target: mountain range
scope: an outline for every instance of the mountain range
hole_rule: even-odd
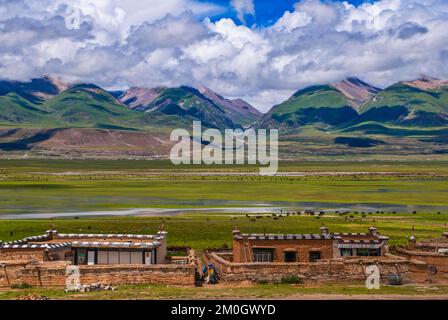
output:
[[[95,145],[85,145],[87,149],[110,149],[111,144],[116,149],[111,154],[144,155],[150,141],[153,149],[152,155],[163,157],[170,144],[168,134],[171,128],[190,128],[193,120],[202,120],[203,126],[221,129],[230,128],[279,128],[282,140],[286,141],[285,154],[318,152],[324,154],[334,154],[335,147],[344,147],[355,150],[370,149],[374,152],[408,154],[443,154],[448,140],[448,81],[423,76],[415,80],[398,82],[382,90],[354,77],[335,83],[311,86],[297,91],[286,101],[272,107],[268,113],[263,114],[242,99],[228,99],[204,86],[194,88],[190,86],[145,88],[134,87],[124,91],[108,91],[94,84],[84,83],[68,84],[50,77],[46,77],[25,82],[0,80],[0,147],[3,151],[28,150],[59,150],[63,148],[66,153],[83,147],[75,140],[86,134],[97,137]]]
[[[121,92],[109,92],[93,84],[64,84],[49,77],[25,82],[0,81],[0,125],[38,128],[59,127],[129,129],[144,130],[151,126],[185,126],[193,120],[201,120],[206,127],[225,128],[239,128],[252,124],[261,116],[260,112],[242,100],[229,100],[204,87],[198,89],[185,86],[174,88],[163,87],[150,89],[142,88],[134,88]]]
[[[448,124],[448,82],[428,77],[423,77],[414,81],[400,82],[382,90],[366,83],[356,78],[349,78],[335,84],[312,86],[298,91],[286,101],[273,107],[261,120],[260,126],[275,128],[291,129],[306,125],[319,123],[335,126],[350,126],[371,121],[386,124],[428,126],[443,126]]]

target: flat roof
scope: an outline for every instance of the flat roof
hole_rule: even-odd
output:
[[[24,244],[20,244],[10,243],[0,244],[0,249],[52,249],[57,249],[71,246],[71,242],[65,242],[67,243],[63,243],[47,244],[49,243],[41,244],[36,244],[32,243]]]
[[[239,231],[234,231],[233,239],[238,240],[328,240],[351,241],[384,241],[389,239],[388,237],[376,232],[376,227],[374,233],[335,233],[323,232],[319,234],[279,234],[239,233]],[[324,230],[328,230],[328,228],[324,228]]]
[[[234,236],[234,239],[240,240],[244,239],[253,240],[330,240],[335,239],[335,236],[330,234],[329,235],[313,234],[240,234]]]
[[[150,249],[159,247],[161,245],[159,241],[149,242],[83,242],[75,241],[71,243],[71,247],[76,248],[115,248],[138,249]]]
[[[161,241],[166,238],[167,232],[163,231],[159,231],[156,235],[119,234],[77,234],[73,233],[69,234],[61,234],[54,230],[48,230],[45,234],[36,236],[29,237],[19,240],[4,243],[0,241],[0,248],[9,249],[56,249],[66,247],[79,247],[102,248],[133,248],[138,249],[143,248],[155,248],[161,245]]]

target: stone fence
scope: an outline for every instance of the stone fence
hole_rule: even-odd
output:
[[[35,250],[32,249],[28,250],[10,250],[0,249],[0,260],[3,261],[23,261],[27,260],[32,261],[30,260],[43,261],[44,259],[44,253],[41,249]]]
[[[193,286],[195,282],[195,265],[108,265],[100,266],[96,265],[94,266],[79,266],[80,274],[80,283],[89,285],[95,283],[119,285],[122,284],[157,284]],[[65,287],[67,278],[66,271],[68,266],[72,266],[70,262],[32,262],[28,260],[26,261],[12,261],[0,262],[0,287],[4,288],[24,284],[41,287]]]
[[[297,276],[305,283],[324,283],[343,281],[366,281],[366,275],[365,270],[368,265],[376,264],[379,268],[383,281],[390,275],[394,275],[399,274],[406,282],[421,282],[425,280],[426,274],[426,264],[423,262],[415,261],[391,255],[383,257],[357,258],[327,260],[311,263],[234,263],[225,258],[231,257],[231,253],[227,252],[216,252],[206,251],[206,256],[207,260],[213,262],[219,269],[219,273],[221,281],[236,282],[246,281],[261,282],[281,282],[282,278],[293,276]]]
[[[436,266],[438,271],[442,275],[446,275],[448,272],[448,255],[443,253],[412,250],[405,248],[399,247],[394,248],[394,252],[398,255],[405,257],[408,259],[412,259],[421,261],[425,262],[429,266]]]

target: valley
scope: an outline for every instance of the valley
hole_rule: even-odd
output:
[[[243,100],[226,98],[204,86],[193,87],[183,86],[179,87],[133,88],[123,91],[108,91],[93,84],[67,84],[49,77],[23,82],[0,81],[0,158],[51,158],[120,159],[124,158],[167,159],[173,142],[169,141],[169,133],[176,128],[190,129],[193,121],[201,121],[204,127],[223,129],[230,128],[280,129],[280,158],[285,159],[296,159],[301,156],[370,158],[401,157],[417,159],[442,159],[447,157],[448,91],[448,81],[423,76],[417,80],[400,82],[382,90],[357,78],[352,77],[333,84],[313,86],[299,90],[283,103],[273,106],[268,113],[263,114]]]
[[[184,213],[196,209],[218,213],[227,212],[232,208],[243,213],[258,208],[260,212],[286,210],[315,210],[372,212],[381,211],[407,211],[444,212],[448,205],[448,167],[446,161],[376,161],[354,162],[284,161],[279,164],[279,175],[274,177],[258,177],[258,166],[228,166],[175,166],[167,161],[90,161],[18,160],[14,161],[2,160],[0,164],[0,215],[59,213],[66,212],[69,217],[77,216],[77,212],[102,211],[111,211],[111,215],[116,215],[123,211],[123,215],[144,215],[146,207],[149,214],[171,209]],[[138,209],[133,214],[125,211]]]

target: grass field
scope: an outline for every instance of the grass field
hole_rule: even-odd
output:
[[[254,172],[258,171],[259,166],[251,165],[233,165],[229,166],[223,165],[203,166],[205,165],[183,165],[175,166],[169,161],[162,160],[158,161],[134,160],[24,160],[17,159],[11,160],[0,159],[0,174],[9,175],[23,174],[28,175],[42,173],[48,174],[66,172],[78,172],[83,173],[94,172],[113,173],[140,174],[163,171],[166,172],[177,172],[181,171],[188,172],[220,171],[229,172]],[[279,172],[386,172],[448,175],[448,160],[429,160],[425,161],[419,160],[413,160],[405,161],[402,156],[400,160],[371,160],[359,161],[347,160],[317,161],[279,161]]]
[[[260,284],[233,286],[210,286],[197,288],[154,285],[139,285],[119,286],[115,292],[110,291],[79,293],[67,293],[60,289],[43,289],[35,288],[0,291],[0,300],[17,299],[32,295],[44,296],[50,299],[96,300],[157,299],[218,299],[263,299],[345,299],[374,299],[380,297],[394,299],[400,298],[405,299],[411,299],[416,296],[421,299],[430,298],[440,298],[448,296],[448,286],[439,285],[435,286],[384,286],[378,290],[369,290],[360,285],[337,283],[319,287],[281,284]]]
[[[41,234],[54,224],[61,233],[115,233],[148,234],[154,233],[164,221],[166,229],[169,233],[169,244],[175,246],[189,246],[197,249],[231,247],[232,243],[231,233],[234,226],[238,225],[242,232],[259,233],[318,233],[323,223],[335,232],[366,232],[369,226],[374,225],[378,227],[380,232],[391,237],[391,244],[403,244],[407,242],[411,227],[415,225],[415,236],[420,239],[432,237],[439,237],[446,228],[448,221],[448,216],[443,214],[408,214],[368,215],[364,218],[359,214],[354,214],[352,219],[349,215],[329,215],[319,218],[308,216],[292,216],[280,218],[276,218],[265,216],[247,216],[240,214],[229,216],[204,214],[185,215],[159,218],[153,217],[127,217],[38,220],[18,220],[0,221],[0,237],[3,241],[20,239],[27,236]]]
[[[0,182],[0,213],[19,213],[112,210],[151,207],[173,207],[177,208],[200,207],[242,206],[263,203],[272,203],[284,206],[296,206],[295,203],[309,202],[343,204],[355,204],[360,203],[380,206],[385,205],[399,205],[410,206],[415,205],[448,206],[448,179],[381,177],[367,179],[348,177],[308,177],[278,178],[242,177],[203,177],[183,177],[119,178],[46,178],[42,180],[12,180]]]
[[[257,168],[241,166],[231,167],[207,167],[201,166],[188,170],[184,167],[175,167],[166,162],[133,161],[9,161],[0,161],[0,214],[12,214],[43,212],[63,212],[115,210],[152,207],[157,208],[220,207],[254,206],[265,203],[270,205],[300,207],[301,203],[332,204],[366,204],[379,207],[386,205],[415,206],[434,206],[431,212],[448,209],[448,162],[332,162],[282,162],[280,169],[291,176],[262,177],[248,174],[256,172]],[[303,175],[292,175],[303,171]]]
[[[264,177],[244,175],[242,171],[248,172],[245,166],[231,167],[235,171],[242,170],[236,175],[215,175],[202,176],[194,172],[184,172],[185,168],[175,167],[183,173],[173,173],[171,164],[164,161],[0,161],[0,214],[15,214],[45,212],[69,212],[99,210],[113,210],[152,207],[171,207],[176,208],[199,207],[222,207],[255,206],[259,203],[298,207],[302,210],[301,203],[330,204],[368,204],[373,208],[371,212],[358,213],[354,210],[347,215],[328,214],[320,219],[308,216],[292,216],[276,219],[272,217],[247,218],[236,207],[234,214],[210,214],[205,211],[200,214],[188,214],[163,218],[155,217],[103,217],[79,219],[0,221],[0,240],[11,240],[45,231],[52,222],[62,231],[82,231],[130,233],[152,233],[164,219],[170,234],[170,243],[174,245],[188,245],[198,249],[230,245],[230,232],[236,223],[244,230],[252,232],[316,232],[322,223],[338,231],[365,231],[368,225],[375,224],[395,241],[404,240],[412,225],[416,225],[417,235],[424,237],[439,236],[448,221],[448,175],[447,162],[327,162],[283,162],[280,167],[286,172],[312,172],[319,175]],[[379,214],[384,205],[400,205],[402,209],[393,214],[389,211]],[[332,172],[353,172],[348,175],[324,175]],[[221,172],[222,168],[202,167]],[[415,210],[418,205],[424,206],[425,210]],[[360,175],[354,172],[368,172],[372,174]]]
[[[126,161],[4,161],[0,162],[0,214],[48,212],[67,212],[87,210],[113,210],[152,207],[156,208],[221,207],[255,206],[259,202],[288,208],[290,204],[300,207],[300,203],[331,204],[367,204],[376,209],[366,212],[352,210],[347,215],[328,211],[322,217],[292,214],[279,217],[268,214],[242,214],[236,207],[234,212],[214,214],[206,211],[167,217],[85,217],[30,220],[0,220],[0,240],[9,241],[43,233],[53,224],[62,233],[125,233],[152,234],[164,222],[168,236],[170,246],[189,246],[199,251],[208,248],[232,247],[231,231],[236,224],[242,232],[269,233],[318,233],[323,223],[335,232],[366,232],[369,226],[376,225],[380,232],[390,237],[392,245],[405,244],[413,225],[417,239],[437,237],[447,230],[448,216],[448,162],[286,162],[281,164],[281,171],[287,173],[306,172],[300,176],[261,177],[246,174],[256,172],[257,167],[192,167],[172,167],[168,162]],[[170,288],[158,286],[123,286],[116,292],[107,292],[70,295],[58,290],[25,289],[0,292],[0,299],[12,299],[29,294],[40,294],[56,299],[190,298],[212,298],[217,292],[212,288]],[[372,294],[361,287],[340,285],[310,288],[281,285],[257,285],[246,288],[221,288],[220,296],[255,298],[293,297],[302,294],[329,294],[333,295]],[[448,294],[446,286],[422,289],[417,287],[384,287],[378,294],[402,294],[407,295]],[[400,205],[403,210],[393,211],[381,209],[388,205]]]

